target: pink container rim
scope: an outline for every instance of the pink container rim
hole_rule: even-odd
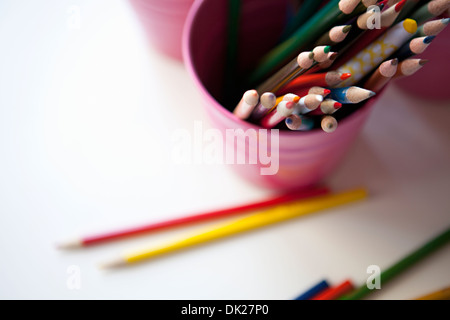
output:
[[[190,35],[191,29],[195,20],[197,11],[200,9],[204,2],[204,1],[195,0],[194,3],[190,9],[186,19],[182,37],[182,53],[185,66],[188,72],[198,88],[207,100],[208,104],[214,107],[220,114],[244,127],[252,128],[256,130],[264,128],[252,123],[239,119],[220,104],[210,93],[205,87],[197,74],[191,58],[190,49]],[[309,137],[326,134],[326,133],[321,130],[304,131],[300,132],[284,130],[280,130],[279,136],[291,137],[294,136]],[[354,112],[349,116],[339,121],[340,126],[344,125],[354,117],[361,113],[362,113],[372,106],[374,101],[370,101]]]

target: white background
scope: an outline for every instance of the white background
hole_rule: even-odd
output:
[[[193,131],[194,121],[208,121],[202,108],[200,97],[182,64],[163,56],[148,44],[142,29],[127,1],[115,0],[19,0],[1,0],[0,8],[0,299],[291,299],[325,277],[333,285],[350,278],[358,285],[365,283],[367,266],[374,264],[386,268],[445,229],[450,223],[450,151],[449,102],[433,103],[411,97],[391,86],[379,102],[364,129],[342,166],[328,178],[327,184],[337,190],[366,185],[372,194],[367,201],[224,240],[122,270],[105,272],[98,268],[98,264],[128,249],[167,240],[203,226],[197,226],[126,240],[76,252],[62,252],[55,249],[55,243],[78,235],[165,219],[265,198],[270,192],[246,183],[226,167],[199,165],[178,166],[170,161],[171,135],[177,127]],[[387,284],[369,299],[409,299],[449,285],[450,246],[446,246]],[[72,291],[67,285],[69,266],[76,266],[81,272],[81,289]],[[81,30],[70,29],[67,25],[71,4],[81,8]]]

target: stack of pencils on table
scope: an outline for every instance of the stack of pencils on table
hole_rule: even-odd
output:
[[[304,0],[299,2],[298,11],[292,13],[278,44],[263,57],[248,76],[238,99],[239,103],[233,106],[233,113],[239,118],[269,129],[274,128],[297,131],[308,131],[319,128],[328,133],[335,132],[339,121],[358,109],[379,92],[393,79],[412,75],[423,67],[428,61],[415,57],[424,52],[434,39],[449,24],[449,18],[443,17],[450,7],[450,0],[382,0]]]

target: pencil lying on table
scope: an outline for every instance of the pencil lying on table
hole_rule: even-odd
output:
[[[310,190],[293,191],[280,196],[274,197],[267,200],[229,208],[183,217],[173,219],[160,222],[143,225],[122,230],[113,231],[101,234],[86,236],[59,244],[58,247],[61,249],[70,249],[86,247],[110,241],[138,235],[186,225],[198,222],[221,218],[250,212],[255,210],[269,208],[278,205],[330,193],[328,188],[322,187],[318,187]]]
[[[149,248],[123,255],[116,259],[102,265],[103,268],[110,268],[121,267],[151,259],[183,249],[213,241],[243,232],[252,230],[302,216],[346,204],[366,198],[367,194],[366,189],[355,189],[349,191],[320,196],[283,205],[255,214],[237,220],[233,222],[224,224],[208,230],[162,246]]]

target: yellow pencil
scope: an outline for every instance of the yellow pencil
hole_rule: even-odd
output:
[[[448,287],[443,289],[442,289],[428,294],[415,299],[416,300],[450,300],[450,287]]]
[[[155,247],[123,255],[118,259],[109,262],[102,265],[103,268],[111,268],[124,266],[153,258],[179,250],[208,242],[243,232],[248,231],[302,216],[349,203],[354,201],[361,200],[367,197],[367,191],[361,188],[344,192],[325,195],[313,198],[290,203],[266,210],[262,212],[248,216],[189,237],[159,247]]]

